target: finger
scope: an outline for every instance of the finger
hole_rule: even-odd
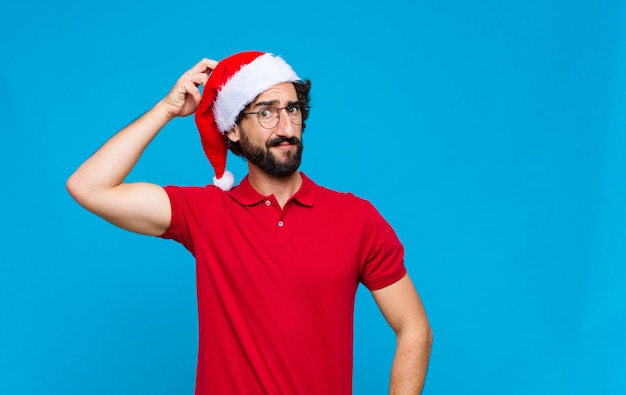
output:
[[[187,73],[181,77],[181,81],[188,81],[192,83],[197,87],[206,84],[206,83],[208,79],[208,75],[205,73],[197,73],[193,74],[191,73]]]
[[[186,93],[192,97],[194,102],[195,102],[197,106],[201,99],[201,95],[199,90],[197,86],[191,81],[186,81],[183,83],[183,87]]]
[[[218,62],[210,59],[204,58],[189,70],[190,72],[197,73],[208,73],[213,70],[217,66]]]
[[[187,95],[194,95],[194,91],[199,94],[199,90],[197,85],[189,78],[186,76],[182,76],[177,82],[171,91],[170,96],[176,100],[184,101]]]
[[[195,86],[204,85],[207,83],[209,76],[208,74],[204,73],[200,73],[192,78],[193,82],[197,85]]]

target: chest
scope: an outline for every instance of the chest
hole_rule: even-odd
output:
[[[200,236],[205,247],[200,252],[205,255],[202,260],[210,264],[210,270],[219,271],[219,275],[225,275],[238,282],[260,282],[278,287],[284,286],[291,287],[296,286],[306,291],[352,287],[358,283],[359,268],[362,260],[361,231],[354,219],[338,210],[321,210],[293,203],[282,209],[271,199],[252,206],[236,206],[226,209]]]

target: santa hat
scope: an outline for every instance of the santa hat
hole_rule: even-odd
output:
[[[215,171],[214,184],[227,192],[234,186],[234,175],[226,169],[227,143],[223,135],[234,128],[239,113],[260,94],[278,83],[299,81],[300,79],[288,64],[281,58],[272,54],[255,51],[237,53],[222,60],[210,74],[207,82],[204,87],[201,100],[195,112],[195,119],[200,135],[204,151]]]

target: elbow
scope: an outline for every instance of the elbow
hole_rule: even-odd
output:
[[[426,321],[420,324],[413,332],[414,336],[414,341],[419,344],[421,348],[430,352],[434,339],[434,334],[432,329],[428,321]]]
[[[432,346],[434,339],[434,334],[429,322],[426,320],[412,326],[411,328],[407,328],[396,332],[397,339],[399,342],[406,341],[415,345],[419,345],[418,347],[422,349],[429,350]]]
[[[430,328],[430,324],[426,329],[424,337],[424,340],[428,349],[430,350],[432,347],[432,346],[434,339],[434,334],[431,327]]]
[[[429,360],[432,349],[434,339],[434,335],[431,327],[428,325],[420,331],[418,336],[415,340],[415,344],[420,354],[425,356],[424,357]]]
[[[71,197],[72,196],[76,201],[77,199],[80,195],[80,182],[77,178],[76,174],[73,174],[67,179],[66,184],[66,188]]]
[[[85,206],[87,199],[88,193],[85,187],[85,183],[81,179],[75,172],[67,179],[66,184],[66,189],[71,197],[77,202],[82,205]]]
[[[419,343],[423,345],[426,348],[430,349],[432,345],[434,338],[434,334],[430,325],[427,321],[422,323],[419,327],[415,329],[414,333],[416,338],[417,338]]]
[[[66,180],[66,189],[70,195],[71,196],[75,199],[79,192],[79,184],[74,173]]]

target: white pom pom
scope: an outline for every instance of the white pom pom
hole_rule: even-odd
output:
[[[215,177],[213,177],[213,182],[216,186],[225,191],[229,191],[234,185],[234,177],[233,173],[227,170],[225,170],[223,175],[219,180]]]

